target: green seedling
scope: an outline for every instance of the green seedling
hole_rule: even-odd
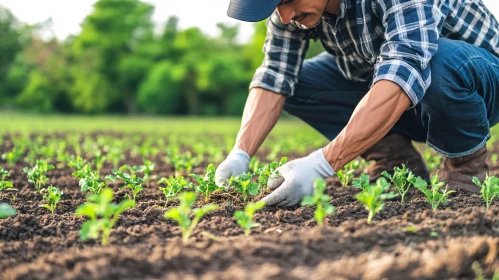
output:
[[[382,175],[392,182],[394,186],[397,191],[401,196],[401,203],[404,203],[404,198],[406,194],[409,190],[411,185],[410,182],[414,178],[414,174],[404,165],[406,164],[402,164],[402,168],[398,167],[394,167],[394,171],[392,176],[386,171],[382,171]]]
[[[314,213],[314,217],[318,225],[323,225],[324,218],[328,215],[333,213],[336,209],[329,203],[331,196],[324,194],[326,187],[326,183],[324,179],[316,179],[314,182],[314,192],[312,196],[305,196],[300,204],[303,206],[316,206],[316,209]]]
[[[181,191],[186,188],[194,188],[193,184],[189,182],[187,182],[183,176],[178,177],[176,178],[172,176],[171,176],[167,179],[163,177],[157,183],[166,185],[164,188],[158,188],[162,191],[166,198],[165,207],[167,206],[168,202],[172,199],[177,197],[177,196],[180,192]]]
[[[378,213],[384,210],[384,201],[388,199],[392,199],[397,196],[395,193],[386,191],[390,188],[390,185],[384,177],[380,177],[376,182],[376,185],[370,185],[367,189],[356,195],[357,200],[358,200],[365,205],[365,207],[369,212],[367,223],[371,224],[373,217]]]
[[[120,146],[113,145],[110,147],[108,147],[107,159],[111,161],[112,164],[115,169],[119,167],[120,162],[125,159],[125,157],[123,153],[123,151],[120,147]]]
[[[106,158],[99,149],[95,152],[94,156],[93,165],[94,163],[96,175],[98,176],[100,175],[100,171],[102,168],[106,159]]]
[[[259,158],[257,156],[253,156],[250,161],[249,167],[248,168],[248,172],[254,173],[254,174],[258,173],[258,170],[263,167],[263,164],[261,164]]]
[[[362,173],[359,178],[355,178],[352,183],[352,187],[353,186],[360,189],[364,191],[368,189],[370,186],[370,176],[364,173]]]
[[[193,192],[184,192],[177,197],[180,203],[178,207],[170,209],[165,213],[164,218],[174,220],[178,223],[181,228],[182,232],[182,238],[184,244],[188,243],[190,236],[202,217],[206,214],[217,209],[217,205],[213,204],[209,204],[197,209],[191,209],[196,200],[196,194]],[[194,217],[191,221],[190,214],[193,213]]]
[[[97,194],[101,192],[102,188],[104,188],[106,184],[100,180],[99,176],[94,172],[93,172],[90,164],[85,164],[83,168],[74,172],[72,175],[79,179],[79,185],[81,189],[81,192],[85,193],[89,191],[95,194]]]
[[[6,160],[9,166],[14,167],[16,164],[22,157],[25,151],[25,148],[23,147],[18,147],[16,146],[9,152],[2,154],[2,159]]]
[[[411,181],[415,188],[419,190],[424,193],[427,198],[426,201],[427,203],[431,204],[433,210],[436,210],[440,204],[446,205],[448,203],[447,196],[456,191],[450,190],[448,192],[447,188],[443,189],[442,188],[445,183],[439,181],[438,173],[431,177],[431,187],[429,190],[427,182],[420,177],[414,178]]]
[[[361,162],[359,159],[355,159],[347,164],[342,169],[337,172],[338,178],[339,178],[342,185],[343,186],[347,186],[351,181],[354,175],[356,169],[360,168],[361,166]]]
[[[125,200],[118,204],[111,203],[113,199],[113,191],[108,188],[104,188],[100,194],[92,194],[87,197],[88,202],[85,203],[77,208],[75,215],[78,216],[85,216],[91,219],[83,224],[81,229],[79,232],[81,241],[85,241],[89,239],[98,239],[100,234],[102,235],[101,239],[101,243],[103,246],[107,244],[108,238],[114,225],[117,221],[121,213],[127,209],[135,207],[135,203],[129,199]]]
[[[77,156],[77,157],[70,160],[69,159],[68,166],[76,170],[76,172],[83,169],[85,167],[86,163],[86,162],[81,156]],[[72,175],[75,176],[76,176],[74,172]]]
[[[113,172],[115,176],[111,175],[106,176],[106,180],[110,180],[111,181],[116,182],[117,178],[120,178],[125,184],[124,186],[119,189],[121,190],[127,188],[131,191],[132,195],[126,194],[127,197],[132,199],[133,203],[137,202],[136,201],[136,196],[143,190],[142,179],[138,177],[137,177],[136,173],[131,175],[127,173],[124,173],[120,170],[116,170],[116,168]]]
[[[206,201],[208,201],[211,195],[214,191],[219,189],[215,182],[215,172],[216,170],[213,164],[209,164],[206,170],[206,174],[205,176],[201,176],[196,174],[190,174],[190,177],[194,178],[197,181],[198,185],[194,186],[194,190],[198,193],[202,194],[204,196]]]
[[[271,162],[271,163],[260,168],[256,170],[255,174],[259,175],[258,176],[258,182],[260,186],[268,186],[268,181],[271,176],[275,173],[274,177],[275,176],[279,173],[275,170],[287,162],[287,157],[282,157],[280,161],[278,162]]]
[[[0,178],[1,176],[0,185],[0,192],[6,189],[13,188],[13,183],[9,181],[6,181],[6,178],[9,177],[9,171],[4,169],[0,168]]]
[[[43,198],[46,203],[47,204],[43,204],[43,207],[51,211],[52,214],[54,214],[57,204],[58,204],[63,193],[57,188],[51,185],[48,188],[40,190],[42,194],[43,192]]]
[[[442,157],[442,155],[438,154],[433,155],[430,150],[429,148],[425,149],[424,154],[423,156],[428,168],[428,169],[430,172],[435,170],[439,168],[441,163]]]
[[[13,207],[6,203],[0,203],[0,219],[3,219],[8,217],[17,215],[16,211]]]
[[[497,165],[498,159],[498,154],[494,153],[495,154],[491,154],[490,159],[491,162],[494,166]]]
[[[499,197],[499,178],[498,178],[494,176],[489,176],[487,173],[487,175],[483,183],[483,185],[477,177],[473,177],[472,181],[479,187],[480,187],[481,191],[482,197],[486,204],[486,208],[489,209],[491,204],[494,199],[494,198]]]
[[[254,196],[258,195],[260,191],[260,186],[257,182],[252,182],[252,175],[248,173],[244,173],[235,177],[233,176],[227,180],[229,186],[232,186],[236,191],[240,193],[243,198],[244,202],[246,202],[249,195]]]
[[[48,178],[45,174],[46,172],[55,168],[53,165],[48,165],[46,161],[42,160],[37,160],[36,163],[35,167],[30,169],[31,168],[26,167],[22,170],[27,174],[28,181],[34,184],[37,191],[40,192],[40,191],[44,185],[48,182]]]
[[[247,204],[244,211],[238,210],[234,213],[234,217],[235,217],[237,222],[245,231],[245,236],[249,236],[250,233],[252,228],[256,227],[261,226],[261,224],[253,222],[254,214],[257,210],[264,209],[262,208],[266,205],[263,201],[259,201],[261,202]]]
[[[143,179],[143,180],[146,184],[147,187],[149,187],[149,180],[150,180],[152,176],[151,175],[154,170],[156,166],[156,164],[155,163],[151,161],[146,159],[145,161],[144,159],[144,165],[141,166],[140,172],[142,172],[144,176]]]

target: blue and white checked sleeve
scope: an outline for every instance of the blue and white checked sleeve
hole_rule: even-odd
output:
[[[411,100],[414,106],[420,102],[431,83],[431,72],[429,63],[432,57],[436,54],[438,47],[437,43],[439,36],[439,29],[438,24],[441,18],[441,14],[434,0],[378,0],[376,3],[376,10],[380,17],[385,28],[385,41],[381,47],[377,62],[375,66],[374,77],[372,85],[380,80],[389,80],[399,85],[406,93]]]
[[[276,10],[267,21],[267,34],[265,43],[262,49],[265,55],[262,65],[256,71],[249,88],[259,87],[287,96],[292,96],[298,79],[298,75],[309,44],[307,35],[308,31],[299,29],[293,24],[283,24]]]

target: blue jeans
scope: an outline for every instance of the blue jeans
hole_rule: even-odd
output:
[[[490,127],[496,124],[499,120],[499,59],[487,50],[472,45],[466,42],[441,38],[438,42],[438,53],[431,59],[432,83],[420,103],[405,112],[389,133],[396,132],[407,136],[416,142],[425,142],[438,152],[450,158],[468,155],[482,148],[490,137]],[[348,122],[353,111],[361,99],[369,90],[369,82],[355,82],[345,79],[339,69],[333,56],[325,52],[313,58],[304,61],[294,95],[286,100],[283,110],[300,118],[331,140],[336,137]]]

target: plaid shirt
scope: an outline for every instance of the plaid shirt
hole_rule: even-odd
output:
[[[437,40],[441,37],[464,41],[485,48],[499,57],[499,24],[480,0],[341,0],[338,16],[324,14],[316,27],[308,30],[301,30],[294,24],[284,25],[275,11],[267,22],[268,30],[263,50],[265,57],[262,65],[257,69],[249,88],[259,87],[288,96],[292,96],[301,66],[307,50],[309,39],[320,39],[327,52],[334,56],[344,77],[348,80],[362,82],[371,82],[371,86],[379,80],[389,80],[399,85],[410,98],[414,106],[421,101],[431,82],[430,59],[437,53]]]

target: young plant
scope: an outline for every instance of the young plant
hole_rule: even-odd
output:
[[[394,171],[393,175],[390,175],[387,171],[383,171],[381,175],[385,177],[393,183],[395,188],[401,196],[401,203],[404,203],[404,198],[407,192],[408,192],[411,185],[410,182],[414,178],[414,174],[404,165],[406,164],[402,164],[402,168],[396,167],[394,167]]]
[[[111,175],[106,176],[106,180],[110,180],[116,183],[117,177],[121,179],[125,184],[124,186],[119,189],[121,190],[127,188],[131,191],[132,195],[126,194],[127,197],[132,199],[133,203],[137,202],[136,201],[136,196],[143,190],[142,179],[140,178],[135,174],[129,175],[131,174],[125,173],[124,173],[120,170],[114,170],[114,172],[113,172],[115,176]]]
[[[100,180],[99,176],[94,172],[93,172],[90,164],[85,164],[83,168],[73,173],[72,175],[79,179],[79,185],[81,189],[82,192],[85,193],[89,191],[95,194],[97,194],[101,192],[102,188],[104,188],[106,184]]]
[[[63,193],[57,188],[51,185],[47,188],[42,190],[41,192],[44,193],[43,198],[45,202],[46,200],[46,204],[43,205],[43,207],[51,211],[52,214],[54,214],[57,204],[58,204]]]
[[[384,210],[384,200],[395,198],[397,195],[392,192],[385,192],[390,188],[390,184],[386,180],[385,178],[381,177],[376,181],[376,185],[371,185],[360,193],[356,195],[357,200],[358,200],[365,205],[365,207],[369,212],[367,223],[371,224],[373,217],[379,212]]]
[[[0,178],[1,176],[0,185],[0,192],[4,190],[9,188],[13,188],[13,183],[9,181],[6,181],[6,178],[9,177],[9,171],[4,169],[0,168]]]
[[[16,165],[16,161],[17,163],[22,157],[25,151],[25,149],[24,147],[20,147],[16,146],[9,152],[5,152],[7,153],[2,154],[2,159],[6,160],[10,167],[11,166],[12,167]]]
[[[261,202],[247,204],[244,211],[238,210],[234,213],[234,217],[236,218],[237,222],[245,231],[245,236],[249,236],[250,233],[252,228],[256,227],[261,226],[261,224],[253,222],[254,213],[258,210],[262,209],[265,205],[264,201],[259,201]]]
[[[339,170],[337,173],[338,176],[342,185],[343,186],[347,186],[350,182],[354,176],[355,170],[361,167],[361,162],[359,159],[355,159],[344,166],[343,169]]]
[[[158,188],[162,191],[166,198],[165,207],[166,207],[170,199],[176,198],[178,194],[182,189],[189,188],[194,188],[193,184],[189,182],[187,182],[183,176],[178,177],[176,178],[172,176],[171,175],[168,179],[164,178],[164,177],[159,180],[157,184],[163,184],[167,185],[163,188]]]
[[[3,219],[11,216],[15,216],[17,214],[15,209],[13,207],[6,203],[0,203],[0,219]]]
[[[259,176],[258,179],[258,183],[262,186],[266,186],[268,185],[268,181],[271,176],[277,168],[283,165],[287,162],[287,157],[282,157],[280,161],[278,162],[272,162],[269,164],[257,169],[255,173]]]
[[[194,187],[195,191],[203,195],[204,196],[206,201],[208,201],[210,197],[211,193],[220,188],[215,184],[215,172],[216,170],[213,164],[209,164],[206,170],[206,174],[205,176],[201,176],[196,174],[190,174],[190,176],[194,178],[197,181],[198,185]]]
[[[430,172],[439,168],[442,159],[442,155],[438,154],[434,155],[432,154],[430,149],[428,148],[426,149],[425,150],[423,156],[428,168],[428,169]]]
[[[40,191],[44,185],[48,182],[48,178],[45,174],[46,172],[55,168],[53,165],[48,165],[46,161],[42,160],[37,160],[36,163],[35,167],[31,169],[27,167],[26,166],[23,170],[27,175],[27,177],[29,182],[34,183],[36,189],[40,192]]]
[[[359,178],[355,178],[352,183],[352,187],[353,186],[362,190],[365,191],[370,187],[370,176],[364,173],[362,173]]]
[[[481,188],[481,192],[483,199],[484,200],[486,204],[486,208],[489,209],[491,204],[494,199],[494,198],[499,197],[499,178],[498,178],[494,176],[489,176],[487,173],[487,175],[483,183],[483,185],[477,177],[473,177],[472,181],[479,187]]]
[[[235,177],[231,175],[231,178],[227,180],[229,186],[231,186],[242,195],[244,202],[246,202],[249,195],[255,196],[259,194],[260,190],[260,186],[259,183],[253,182],[252,181],[252,175],[248,173],[244,173]]]
[[[316,179],[314,182],[314,192],[312,196],[305,196],[300,204],[303,206],[316,206],[316,209],[314,213],[314,217],[318,225],[323,225],[323,221],[326,216],[333,213],[336,209],[329,203],[331,196],[323,193],[326,189],[326,183],[324,179]]]
[[[81,205],[77,208],[75,215],[78,216],[86,216],[90,218],[90,220],[86,221],[79,232],[81,241],[85,241],[89,239],[97,239],[102,232],[101,243],[104,247],[107,243],[108,238],[114,225],[117,221],[121,213],[127,209],[135,206],[134,202],[128,199],[123,201],[119,204],[115,204],[111,203],[113,199],[113,191],[108,188],[104,188],[100,194],[92,194],[87,197],[88,202]]]
[[[146,159],[145,161],[144,159],[144,165],[140,166],[140,171],[138,172],[142,172],[144,176],[143,179],[143,180],[146,184],[147,187],[149,187],[149,180],[150,180],[152,176],[151,175],[154,170],[156,165],[155,163],[151,161]]]
[[[164,218],[174,220],[181,226],[183,243],[186,244],[193,231],[202,217],[209,212],[213,211],[217,209],[217,205],[213,204],[209,204],[202,207],[203,208],[191,209],[196,200],[196,194],[193,192],[184,192],[179,195],[178,199],[180,203],[178,207],[170,209],[165,213]],[[191,221],[190,214],[193,213],[194,217]]]
[[[106,159],[106,158],[98,148],[94,155],[94,160],[93,162],[95,167],[96,173],[96,174],[99,178],[100,172],[100,171],[102,168]]]
[[[447,188],[443,189],[442,188],[445,183],[439,181],[438,173],[431,177],[431,187],[429,190],[427,182],[420,177],[414,178],[411,181],[415,188],[419,190],[424,193],[427,198],[426,202],[431,204],[433,210],[436,210],[440,204],[446,205],[448,203],[447,196],[456,191],[450,190],[448,192]]]

